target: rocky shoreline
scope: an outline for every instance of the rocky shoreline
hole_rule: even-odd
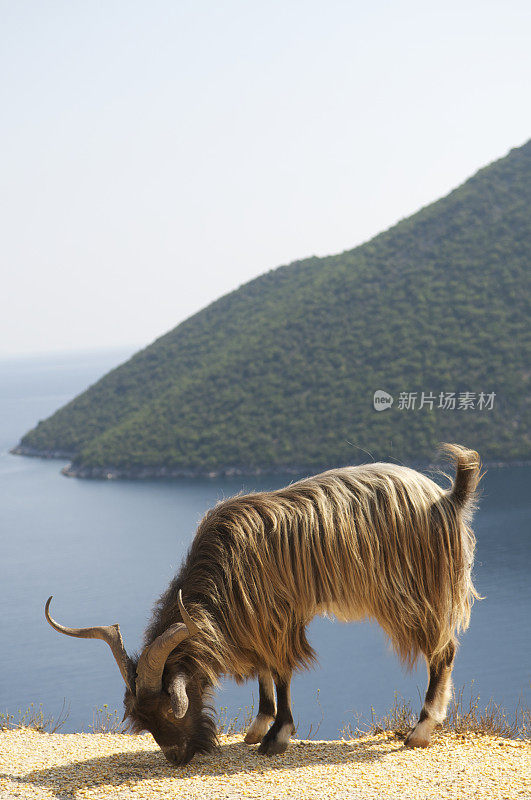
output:
[[[55,450],[41,450],[20,444],[8,450],[11,454],[46,459],[59,459],[63,460],[68,459],[72,459],[75,457],[75,453],[71,451]]]
[[[304,465],[284,465],[280,467],[267,466],[252,468],[241,466],[230,466],[216,470],[198,470],[164,466],[138,466],[124,467],[111,465],[99,466],[91,466],[74,463],[75,453],[58,450],[39,450],[19,444],[10,450],[11,454],[44,459],[68,460],[70,462],[60,470],[63,476],[93,480],[169,480],[187,478],[203,478],[213,479],[242,476],[285,475],[315,474],[321,471],[331,468],[331,465],[312,466]],[[505,462],[482,462],[485,468],[523,467],[531,465],[531,460],[517,460]],[[407,465],[415,469],[426,470],[433,469],[435,465],[425,462],[411,462]]]
[[[84,479],[103,480],[141,480],[195,478],[203,478],[212,479],[242,476],[251,476],[283,474],[296,475],[319,471],[312,468],[308,470],[303,467],[284,467],[280,469],[268,468],[247,469],[236,467],[228,467],[222,470],[212,471],[189,470],[162,466],[158,467],[141,467],[123,468],[110,466],[100,467],[90,467],[81,465],[69,464],[61,469],[61,473],[66,476]]]

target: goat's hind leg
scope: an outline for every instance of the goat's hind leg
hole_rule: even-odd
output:
[[[291,736],[295,730],[291,708],[290,684],[291,678],[291,673],[288,677],[284,678],[275,675],[275,681],[277,697],[277,711],[275,721],[269,730],[263,738],[260,746],[258,752],[269,756],[282,753],[287,749]]]
[[[418,723],[405,740],[405,747],[427,747],[430,742],[432,732],[436,725],[444,721],[452,687],[451,676],[456,648],[455,643],[451,642],[443,654],[435,661],[429,662],[429,671],[430,679],[423,707],[420,714]]]
[[[274,695],[274,684],[271,672],[263,670],[259,674],[259,706],[258,713],[248,730],[244,739],[247,744],[254,744],[260,742],[268,730],[275,717],[276,711]]]

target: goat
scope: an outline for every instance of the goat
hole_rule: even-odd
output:
[[[333,615],[343,621],[374,618],[385,631],[400,659],[411,666],[421,654],[428,665],[429,683],[418,722],[406,740],[407,747],[428,746],[434,725],[443,721],[449,698],[458,631],[468,628],[471,606],[477,595],[471,578],[475,541],[470,522],[481,472],[478,453],[456,445],[443,445],[457,467],[452,488],[444,490],[426,476],[407,467],[382,463],[333,469],[278,490],[240,495],[222,502],[204,515],[181,570],[158,601],[144,636],[144,648],[139,658],[128,657],[117,625],[76,629],[57,624],[49,614],[50,597],[44,612],[49,623],[60,632],[76,637],[104,639],[110,646],[125,682],[124,710],[135,731],[150,730],[168,760],[174,764],[188,763],[195,753],[211,752],[217,741],[212,707],[205,705],[220,675],[231,675],[238,683],[257,676],[259,684],[259,710],[244,739],[249,744],[260,742],[259,753],[270,755],[284,752],[294,731],[289,686],[294,669],[311,666],[316,656],[305,635],[306,626],[316,614]]]

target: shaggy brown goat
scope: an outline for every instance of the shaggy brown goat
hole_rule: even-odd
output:
[[[479,454],[456,445],[443,446],[458,466],[453,486],[446,491],[422,474],[406,467],[382,463],[331,470],[276,491],[245,494],[222,502],[204,516],[180,572],[157,603],[139,659],[131,659],[125,651],[118,626],[79,629],[65,628],[52,620],[46,603],[46,618],[55,629],[72,636],[104,639],[110,645],[127,687],[124,700],[126,712],[136,730],[150,730],[170,763],[186,763],[198,752],[210,752],[216,743],[215,723],[204,699],[223,673],[241,682],[254,675],[259,681],[259,710],[245,738],[248,744],[260,742],[259,752],[271,755],[286,750],[294,728],[290,704],[290,680],[294,669],[310,665],[315,655],[305,636],[306,626],[316,614],[334,615],[341,620],[375,619],[387,634],[400,658],[411,665],[421,653],[428,664],[429,684],[419,721],[406,740],[407,747],[427,746],[434,726],[444,719],[449,696],[457,633],[468,626],[472,602],[477,596],[471,578],[475,540],[469,525],[480,475]]]

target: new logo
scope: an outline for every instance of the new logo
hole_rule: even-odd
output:
[[[373,406],[376,411],[383,411],[391,407],[394,399],[391,395],[386,392],[382,390],[375,390],[373,398]]]

